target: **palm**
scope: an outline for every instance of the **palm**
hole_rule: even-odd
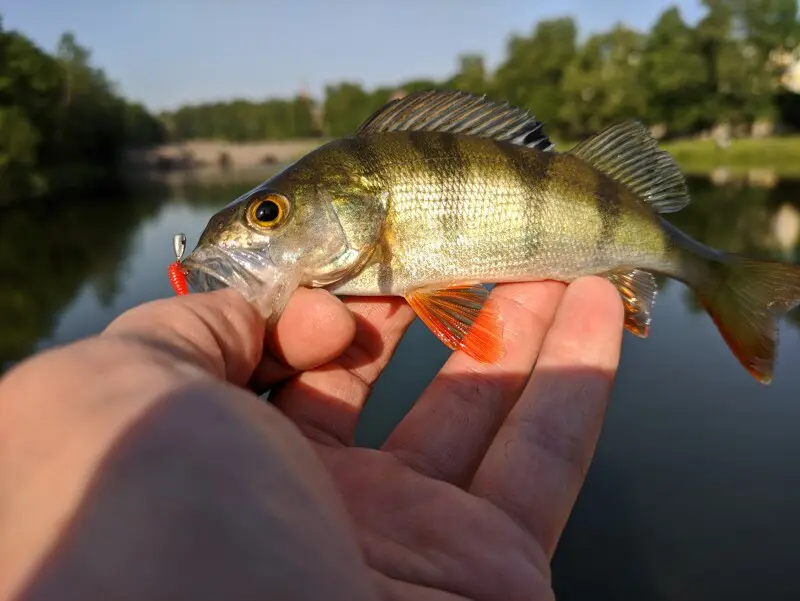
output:
[[[333,363],[296,375],[273,394],[274,401],[312,441],[339,488],[366,558],[386,598],[399,600],[512,599],[552,599],[548,564],[591,459],[619,357],[622,311],[613,287],[598,280],[588,280],[568,289],[554,282],[498,286],[493,293],[503,315],[506,355],[498,365],[480,365],[461,353],[455,353],[380,450],[353,447],[353,434],[360,409],[414,314],[402,301],[349,301],[358,324],[354,343]],[[534,378],[528,378],[535,362]]]
[[[388,599],[430,600],[455,599],[549,599],[550,595],[547,558],[533,536],[492,503],[451,484],[420,474],[389,453],[364,449],[327,449],[322,452],[327,464],[343,495],[367,561],[374,571],[378,585]]]

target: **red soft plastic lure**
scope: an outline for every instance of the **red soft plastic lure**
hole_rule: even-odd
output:
[[[181,260],[185,250],[186,242],[186,238],[184,234],[176,234],[173,239],[173,243],[176,261],[170,264],[168,268],[168,272],[171,284],[177,295],[185,295],[189,293],[189,289],[186,279],[186,273],[182,265]]]
[[[168,271],[170,280],[173,288],[177,295],[185,295],[189,293],[188,286],[183,268],[179,260],[169,264]]]

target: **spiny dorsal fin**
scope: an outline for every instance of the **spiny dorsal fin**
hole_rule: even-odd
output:
[[[672,213],[684,208],[690,201],[685,179],[670,154],[659,149],[657,142],[646,127],[637,121],[631,120],[610,127],[576,145],[569,152],[624,185],[633,193],[649,204],[659,213]]]
[[[505,103],[498,103],[479,96],[460,91],[425,90],[411,94],[403,98],[389,102],[373,114],[357,129],[356,134],[402,131],[426,131],[469,135],[514,143],[518,145],[545,151],[553,151],[554,145],[543,130],[543,125],[526,111]]]
[[[649,272],[636,269],[628,272],[620,271],[612,273],[606,276],[617,289],[622,297],[625,310],[625,316],[624,325],[627,330],[639,337],[646,338],[648,334],[651,321],[651,316],[658,290],[654,276]]]

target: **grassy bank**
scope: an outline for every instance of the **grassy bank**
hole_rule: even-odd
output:
[[[770,169],[781,175],[800,177],[800,135],[794,135],[759,139],[734,139],[726,149],[718,148],[714,140],[688,139],[660,143],[661,148],[671,153],[685,172],[695,174],[707,174],[719,168],[726,168],[735,173],[747,171],[751,169]],[[558,150],[564,151],[572,147],[576,142],[554,140]],[[329,141],[325,138],[320,144]]]
[[[800,135],[760,139],[733,139],[727,148],[718,148],[713,140],[683,140],[664,143],[663,148],[671,153],[686,171],[696,173],[705,173],[724,166],[732,171],[742,171],[754,168],[769,168],[782,175],[800,176]]]
[[[790,177],[800,177],[800,135],[758,139],[733,139],[727,148],[718,148],[713,140],[687,139],[663,142],[659,146],[673,155],[684,172],[694,174],[708,174],[723,167],[734,173],[746,172],[752,169],[761,169],[774,171],[778,175]],[[564,141],[555,139],[557,150],[566,151],[574,145],[575,141]]]
[[[49,168],[42,174],[46,183],[38,194],[15,194],[6,192],[0,195],[0,206],[33,200],[38,196],[53,196],[66,193],[74,193],[125,182],[129,183],[143,180],[196,179],[200,181],[236,178],[250,178],[254,181],[267,176],[286,162],[292,162],[328,140],[320,139],[306,142],[307,146],[296,148],[280,157],[285,160],[276,165],[255,164],[239,166],[234,164],[230,171],[221,170],[214,164],[200,169],[169,172],[143,170],[132,165],[122,166],[120,172],[113,168],[81,164],[66,165]],[[696,175],[705,175],[724,168],[733,175],[744,174],[753,171],[769,171],[773,176],[800,178],[800,135],[762,139],[734,139],[727,148],[718,148],[712,140],[683,140],[662,143],[661,147],[670,152],[676,159],[685,173]],[[555,140],[557,149],[564,152],[573,146],[574,142]],[[270,143],[265,141],[262,145],[266,148]]]

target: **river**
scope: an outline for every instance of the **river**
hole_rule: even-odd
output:
[[[641,341],[626,333],[621,365],[610,409],[591,471],[554,560],[554,582],[560,601],[579,600],[800,599],[800,582],[796,575],[800,520],[800,308],[782,323],[778,365],[772,386],[760,386],[739,366],[707,316],[682,285],[667,280],[660,290],[649,339]],[[172,259],[172,234],[186,231],[191,249],[211,213],[258,182],[241,180],[214,184],[184,183],[146,185],[129,194],[7,209],[0,212],[0,274],[0,366],[8,366],[35,351],[98,332],[120,312],[151,299],[172,295],[165,268]],[[734,251],[800,263],[800,181],[778,180],[755,186],[742,181],[716,185],[706,178],[691,177],[692,205],[669,219],[703,242]],[[417,320],[406,336],[366,407],[358,435],[361,444],[376,445],[408,409],[448,355],[447,351]]]

